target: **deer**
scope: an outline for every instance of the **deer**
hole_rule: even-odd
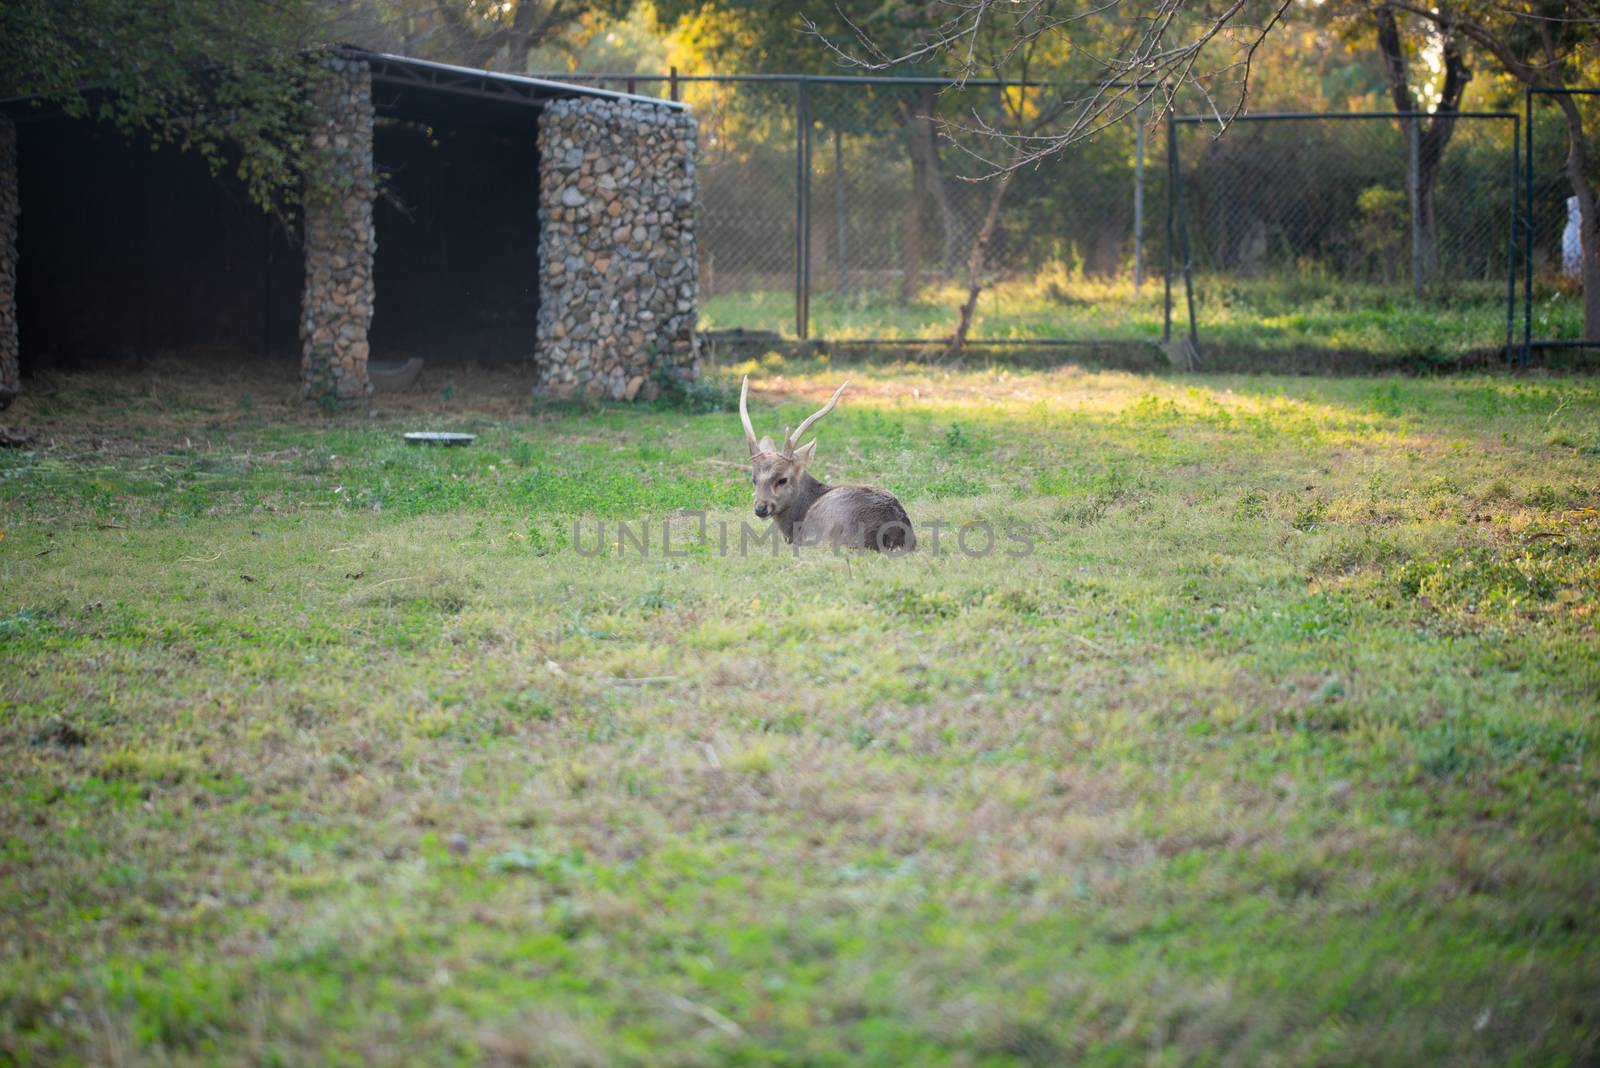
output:
[[[917,543],[907,512],[895,496],[884,489],[862,485],[827,485],[808,474],[817,443],[815,439],[800,447],[796,444],[820,420],[831,412],[850,382],[842,383],[825,406],[802,421],[792,433],[786,428],[781,449],[768,437],[757,438],[747,409],[748,379],[746,375],[741,387],[739,411],[749,452],[756,517],[776,522],[787,544],[827,544],[835,548],[858,548],[889,552],[913,551]]]

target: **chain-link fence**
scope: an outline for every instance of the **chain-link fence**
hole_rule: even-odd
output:
[[[1003,196],[978,275],[984,287],[971,332],[978,341],[1152,340],[1160,334],[1157,289],[1134,283],[1135,259],[1148,255],[1147,240],[1136,236],[1136,204],[1164,195],[1164,178],[1137,160],[1143,131],[1133,122],[1106,131],[1093,142],[1020,171],[1003,191],[996,179],[980,180],[1004,154],[985,129],[1013,124],[1017,101],[1004,101],[1001,88],[976,83],[950,90],[927,84],[857,86],[824,82],[808,89],[812,130],[808,290],[813,334],[833,339],[938,338],[949,334],[970,278],[971,258],[994,199]],[[1033,97],[1043,102],[1047,93],[1035,87]]]
[[[970,336],[979,343],[1153,342],[1192,334],[1204,349],[1341,352],[1448,357],[1505,348],[1523,254],[1514,243],[1519,115],[1463,112],[1443,138],[1434,115],[1385,113],[1241,117],[1216,138],[1215,117],[1177,116],[1167,123],[1126,121],[1018,173],[1005,193],[980,273],[982,287]],[[934,80],[770,75],[670,76],[581,76],[610,88],[685,98],[698,114],[702,329],[861,344],[940,340],[953,332],[968,283],[969,260],[997,189],[986,162],[1003,154],[981,128],[1012,124],[1018,91],[978,80],[957,88]],[[1034,85],[1023,104],[1037,107],[1056,90]]]
[[[1577,112],[1587,134],[1591,169],[1588,179],[1593,188],[1600,157],[1593,133],[1600,128],[1600,89],[1530,89],[1525,95],[1527,140],[1522,187],[1524,257],[1528,268],[1522,292],[1524,328],[1520,339],[1524,363],[1540,349],[1600,348],[1600,338],[1585,330],[1583,252],[1581,236],[1581,212],[1567,171],[1570,134],[1562,103],[1570,104]]]
[[[1445,138],[1437,117],[1422,113],[1248,116],[1237,119],[1217,138],[1215,117],[1181,116],[1172,121],[1180,265],[1197,342],[1235,349],[1293,348],[1453,357],[1471,351],[1505,353],[1512,339],[1512,305],[1518,260],[1513,239],[1517,116],[1509,112],[1459,113]]]
[[[757,332],[852,343],[931,341],[950,336],[968,283],[969,262],[998,183],[981,179],[1003,153],[984,127],[1009,128],[1019,105],[1026,119],[1050,91],[1042,85],[1013,89],[1009,107],[998,84],[976,79],[958,88],[935,79],[774,76],[688,76],[676,78],[586,76],[610,88],[655,94],[676,93],[696,110],[700,130],[698,174],[702,328],[710,332]],[[1105,131],[1093,142],[1020,172],[1006,191],[979,275],[983,285],[970,336],[978,342],[1151,341],[1162,334],[1160,280],[1150,266],[1162,262],[1160,212],[1166,177],[1161,161],[1144,166],[1145,130],[1131,121]]]

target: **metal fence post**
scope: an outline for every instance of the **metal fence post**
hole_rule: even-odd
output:
[[[1135,161],[1133,249],[1134,257],[1134,290],[1136,297],[1141,291],[1144,279],[1144,268],[1142,250],[1144,199],[1145,129],[1145,105],[1141,102],[1136,108],[1136,152]]]
[[[805,224],[803,246],[803,316],[804,328],[801,335],[802,339],[809,339],[809,327],[812,280],[812,209],[811,182],[813,171],[813,124],[810,103],[810,82],[806,81],[804,92],[805,104],[804,108],[805,124],[803,143],[804,149]]]
[[[1507,282],[1506,329],[1505,360],[1509,366],[1515,359],[1514,345],[1515,289],[1517,261],[1518,189],[1519,154],[1521,145],[1521,117],[1513,114],[1513,131],[1510,173]]]
[[[1530,364],[1532,347],[1531,330],[1532,308],[1533,236],[1534,217],[1533,212],[1534,191],[1533,185],[1534,124],[1533,94],[1531,87],[1525,91],[1525,141],[1524,234],[1524,339],[1520,362],[1524,368]]]
[[[1192,280],[1192,253],[1182,188],[1181,161],[1177,161],[1174,152],[1175,165],[1173,169],[1174,198],[1176,202],[1183,260],[1182,264],[1185,294],[1188,315],[1191,352],[1191,360],[1198,361],[1200,350]]]
[[[1405,120],[1408,142],[1408,198],[1410,211],[1411,261],[1412,286],[1414,300],[1422,297],[1423,274],[1423,261],[1420,174],[1420,123],[1417,118]]]
[[[1172,297],[1172,279],[1174,259],[1174,228],[1176,181],[1178,162],[1175,116],[1169,101],[1166,112],[1168,180],[1167,185],[1166,249],[1165,254],[1163,323],[1162,342],[1171,342]]]
[[[810,204],[810,81],[802,75],[797,80],[796,107],[796,172],[795,299],[796,333],[799,340],[807,340],[809,332]]]

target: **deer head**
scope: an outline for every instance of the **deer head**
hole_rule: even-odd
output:
[[[814,454],[815,440],[796,448],[796,443],[815,423],[830,412],[849,383],[842,384],[824,407],[808,417],[791,433],[787,429],[781,448],[775,445],[770,437],[757,438],[747,410],[748,380],[746,375],[741,387],[740,413],[749,451],[754,489],[754,512],[760,519],[786,515],[805,483],[805,472]]]

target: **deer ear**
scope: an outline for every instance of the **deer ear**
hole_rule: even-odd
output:
[[[795,449],[792,455],[794,460],[802,467],[808,466],[813,457],[816,444],[816,439],[813,440]]]
[[[763,436],[760,440],[756,447],[758,452],[767,453],[771,453],[776,452],[776,447],[773,439],[769,436]]]

